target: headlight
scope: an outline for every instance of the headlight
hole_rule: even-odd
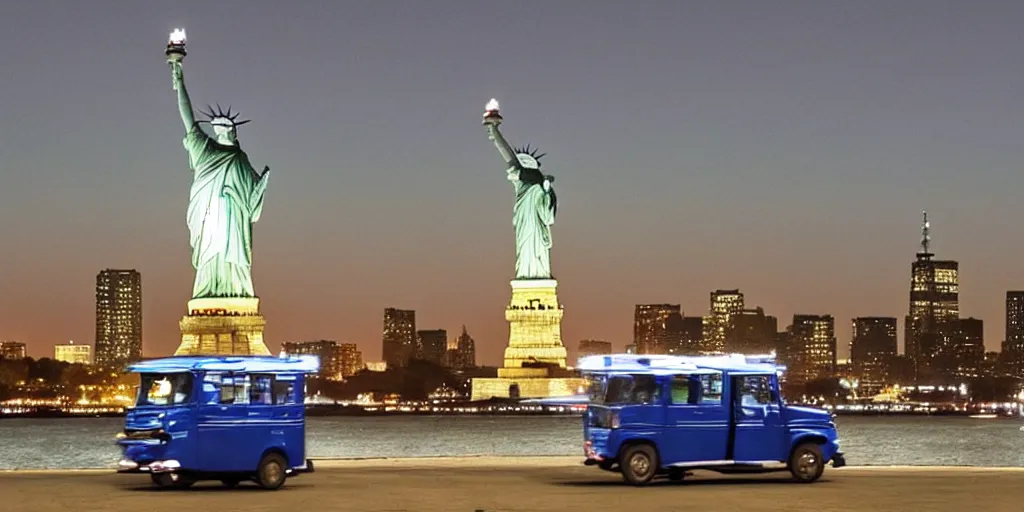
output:
[[[620,427],[620,421],[618,412],[611,412],[609,425],[611,429],[616,429]]]

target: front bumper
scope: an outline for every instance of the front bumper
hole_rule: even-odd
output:
[[[142,464],[126,459],[119,461],[117,468],[117,472],[122,473],[169,473],[177,471],[181,468],[180,463],[176,460],[155,461]]]
[[[840,468],[846,465],[846,462],[844,454],[840,452],[836,452],[833,456],[831,460],[832,466],[835,468]]]

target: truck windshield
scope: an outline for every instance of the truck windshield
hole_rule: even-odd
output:
[[[136,406],[161,406],[176,405],[188,403],[191,395],[193,378],[190,372],[165,374],[148,373],[141,375],[139,391]]]

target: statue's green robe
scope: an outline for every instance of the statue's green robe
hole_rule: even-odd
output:
[[[513,181],[515,186],[516,198],[513,214],[513,221],[516,237],[516,279],[551,279],[550,252],[552,245],[551,229],[555,215],[551,197],[540,184],[531,184],[517,179]],[[509,172],[515,172],[513,167]]]
[[[251,274],[252,254],[252,224],[260,218],[269,172],[259,175],[250,164],[247,155],[237,146],[219,144],[205,133],[196,122],[187,133],[183,143],[188,152],[193,177],[187,214],[193,265],[196,270],[193,298],[217,297],[255,297]]]

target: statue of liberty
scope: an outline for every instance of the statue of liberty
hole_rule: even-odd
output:
[[[230,106],[225,113],[219,106],[201,112],[208,119],[197,121],[183,80],[184,32],[172,34],[166,54],[172,71],[173,86],[177,93],[179,112],[185,128],[184,146],[188,153],[190,167],[193,172],[187,215],[193,265],[196,271],[192,298],[255,297],[251,274],[252,252],[252,224],[259,220],[269,175],[268,166],[260,174],[255,171],[237,140],[237,128],[249,121],[237,121],[238,113],[232,114]],[[214,133],[208,135],[200,126],[209,123]]]
[[[528,147],[513,149],[504,138],[498,128],[502,120],[497,101],[492,99],[486,107],[483,122],[487,129],[489,138],[493,141],[507,166],[507,179],[514,184],[516,197],[513,213],[513,222],[516,238],[516,280],[551,279],[550,252],[552,245],[551,227],[554,223],[557,207],[557,197],[553,188],[554,177],[540,172],[540,159],[544,154],[539,155]]]

